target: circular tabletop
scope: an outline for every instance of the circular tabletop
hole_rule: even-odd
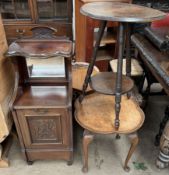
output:
[[[161,19],[165,17],[166,15],[164,12],[143,6],[132,4],[116,2],[96,2],[92,3],[88,3],[82,6],[80,10],[81,13],[94,19],[110,21],[127,22],[149,22]]]

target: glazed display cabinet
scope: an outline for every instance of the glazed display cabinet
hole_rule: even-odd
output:
[[[38,26],[46,26],[53,27],[55,30],[55,34],[58,36],[63,36],[71,38],[72,36],[72,0],[2,0],[4,1],[0,1],[0,10],[4,23],[4,25],[8,41],[9,42],[13,41],[19,38],[24,37],[30,36],[32,33],[30,29],[33,27]]]

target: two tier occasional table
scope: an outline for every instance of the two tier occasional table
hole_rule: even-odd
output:
[[[88,171],[88,150],[87,148],[92,139],[91,133],[95,133],[106,134],[114,133],[118,134],[120,133],[127,134],[134,133],[142,126],[144,119],[144,115],[138,105],[134,102],[129,103],[130,99],[131,95],[130,95],[134,85],[133,81],[130,77],[131,71],[130,44],[130,27],[129,27],[131,23],[147,23],[156,20],[162,19],[165,15],[163,12],[153,9],[145,7],[132,4],[123,3],[115,2],[96,2],[92,3],[89,3],[82,6],[81,11],[82,14],[94,19],[100,20],[101,25],[98,32],[98,36],[96,42],[91,60],[86,76],[83,86],[82,93],[75,105],[76,107],[76,119],[81,126],[85,129],[83,139],[83,152],[84,158],[83,171]],[[108,21],[114,21],[119,22],[118,41],[118,54],[117,73],[107,72],[102,72],[91,77],[91,76],[96,59],[98,48],[105,29],[106,25]],[[127,165],[130,158],[138,142],[138,136],[131,136],[131,147],[125,162],[124,169],[127,170],[129,169]],[[122,74],[124,46],[126,47],[126,76]],[[89,83],[91,88],[97,92],[94,95],[84,96]],[[124,97],[126,93],[128,97]]]

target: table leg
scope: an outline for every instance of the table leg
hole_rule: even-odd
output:
[[[130,168],[128,167],[128,163],[130,159],[133,154],[133,153],[135,150],[139,142],[139,139],[137,133],[132,133],[128,135],[130,139],[131,145],[127,156],[125,161],[124,168],[125,171],[128,172],[130,171]]]
[[[96,41],[95,47],[94,48],[93,53],[90,64],[89,65],[85,79],[82,90],[82,93],[79,98],[79,100],[81,103],[85,95],[85,92],[88,86],[88,84],[90,80],[91,75],[93,71],[93,69],[96,59],[98,49],[100,45],[101,40],[104,32],[105,26],[106,28],[107,21],[101,21],[101,27],[99,28],[98,35]]]
[[[130,51],[131,43],[131,38],[130,40],[131,34],[131,24],[127,23],[126,24],[126,76],[131,77],[131,49]],[[128,98],[130,98],[131,94],[131,92],[128,92],[127,95]]]
[[[126,35],[126,76],[130,77],[131,75],[131,53],[130,49],[131,43],[130,36],[131,38],[131,27],[129,23],[127,23],[126,26],[126,32],[127,30]]]
[[[115,120],[115,128],[118,129],[120,124],[119,115],[121,107],[121,98],[122,82],[122,74],[123,58],[123,51],[124,35],[124,29],[125,25],[124,23],[120,23],[119,28],[118,43],[119,43],[118,54],[117,72],[116,83],[115,101],[115,111],[116,115]]]
[[[88,173],[88,150],[89,144],[93,141],[94,135],[87,130],[84,130],[83,137],[83,165],[82,172],[86,173],[87,171]]]

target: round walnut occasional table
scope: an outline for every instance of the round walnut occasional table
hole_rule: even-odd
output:
[[[84,128],[83,143],[83,166],[82,171],[87,173],[88,169],[88,147],[93,139],[94,133],[105,134],[110,134],[114,133],[119,134],[128,134],[130,138],[131,142],[131,146],[127,155],[124,166],[124,170],[129,171],[128,162],[136,147],[138,143],[138,137],[136,132],[142,125],[144,121],[144,114],[137,103],[133,100],[130,94],[133,88],[134,84],[130,77],[131,71],[130,44],[130,29],[129,25],[132,23],[144,23],[162,19],[166,14],[160,11],[142,6],[132,4],[115,2],[94,2],[83,5],[80,10],[82,14],[91,18],[95,19],[100,20],[100,26],[93,53],[87,72],[84,82],[83,86],[82,93],[75,103],[75,110],[76,108],[75,116],[78,123]],[[101,72],[91,77],[96,59],[97,53],[106,25],[108,21],[114,21],[119,22],[118,40],[117,73],[107,72]],[[126,48],[126,75],[122,75],[124,44]],[[85,94],[89,83],[90,87],[96,92],[89,95]],[[128,41],[125,43],[126,39]]]

